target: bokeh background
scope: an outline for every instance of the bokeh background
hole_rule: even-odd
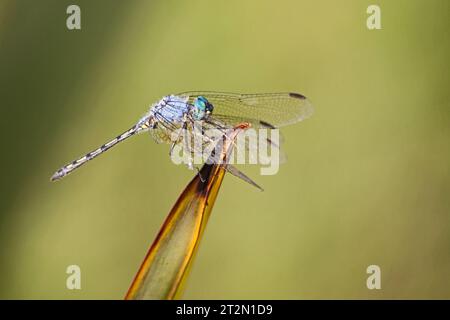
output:
[[[450,130],[449,63],[450,1],[376,0],[382,11],[382,30],[368,31],[366,7],[375,2],[362,0],[328,1],[124,1],[0,0],[0,92],[2,144],[0,195],[0,298],[122,299],[144,256],[176,198],[194,173],[169,161],[167,145],[157,145],[145,134],[129,140],[60,182],[50,184],[49,177],[59,166],[110,139],[133,124],[153,102],[166,94],[190,90],[214,90],[238,92],[297,91],[309,97],[316,108],[313,118],[283,130],[288,161],[276,176],[260,176],[255,166],[243,169],[266,189],[263,194],[234,177],[226,176],[183,296],[190,299],[245,298],[305,299],[316,298],[450,298]],[[66,266],[77,263],[82,270],[82,290],[66,290]],[[366,267],[373,264],[381,266],[382,290],[370,290],[366,287]],[[67,5],[78,4],[81,8],[82,30],[66,30]]]

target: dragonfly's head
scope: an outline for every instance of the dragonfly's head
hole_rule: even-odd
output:
[[[195,120],[201,120],[203,119],[212,112],[214,108],[212,104],[204,97],[200,96],[195,99],[194,104],[194,116]]]

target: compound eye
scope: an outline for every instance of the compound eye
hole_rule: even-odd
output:
[[[204,100],[200,98],[203,98],[201,97],[200,97],[195,100],[195,107],[199,109],[200,110],[204,111],[206,108],[206,104]]]

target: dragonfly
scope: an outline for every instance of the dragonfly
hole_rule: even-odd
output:
[[[250,94],[204,91],[189,91],[165,96],[157,102],[151,105],[147,113],[143,116],[130,128],[103,145],[79,158],[63,166],[52,175],[51,181],[59,180],[128,138],[144,132],[149,132],[157,143],[166,143],[171,144],[169,156],[177,145],[188,150],[191,155],[195,150],[186,144],[187,138],[180,134],[174,134],[178,131],[200,136],[202,143],[210,142],[211,138],[205,132],[205,128],[218,129],[225,135],[234,128],[244,123],[255,129],[261,128],[274,129],[296,123],[310,117],[313,111],[312,105],[306,97],[298,93],[268,93]],[[262,190],[260,186],[235,167],[227,164],[226,170],[230,173]],[[190,169],[194,168],[191,161],[187,164]],[[199,131],[194,128],[203,128]]]

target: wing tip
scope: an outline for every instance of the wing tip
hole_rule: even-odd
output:
[[[261,120],[259,121],[260,125],[261,125],[266,128],[272,129],[276,129],[277,128],[273,125],[265,121]]]
[[[289,95],[291,97],[303,100],[304,100],[307,98],[303,95],[298,93],[290,92]]]

